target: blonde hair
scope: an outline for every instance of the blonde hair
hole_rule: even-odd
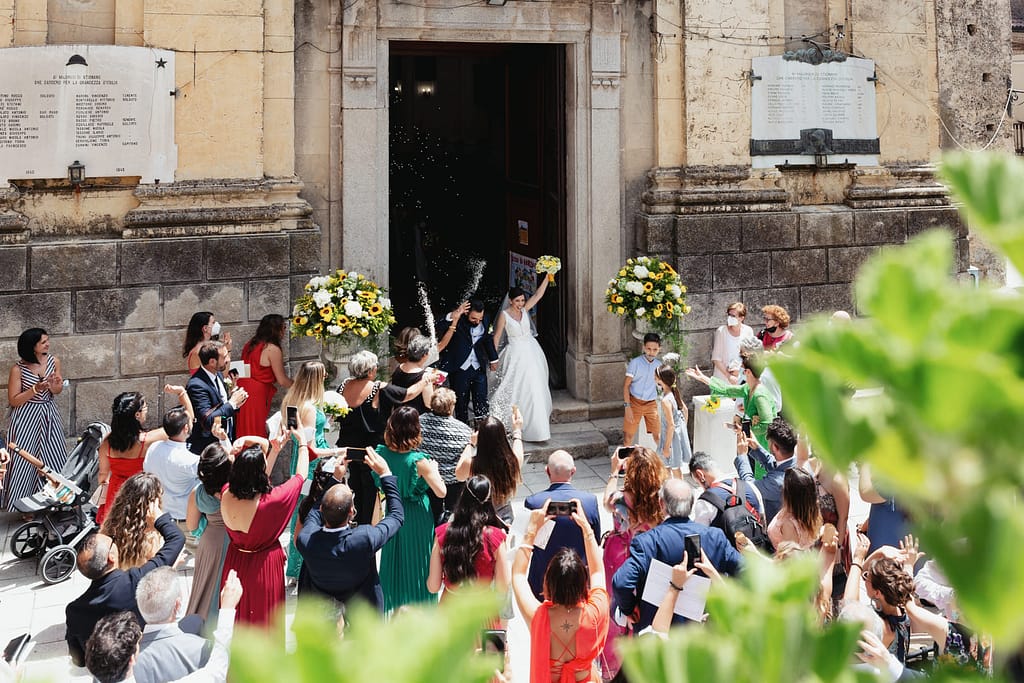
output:
[[[781,328],[785,329],[789,326],[791,319],[786,309],[778,305],[767,305],[762,308],[762,312],[765,316],[769,316],[775,319]]]
[[[430,408],[433,413],[439,416],[446,417],[452,415],[457,399],[455,392],[447,388],[442,387],[435,390],[431,401]]]
[[[326,373],[325,366],[320,361],[306,361],[300,367],[291,387],[287,391],[282,401],[282,412],[284,413],[287,406],[294,406],[300,409],[308,403],[318,404],[323,401]]]

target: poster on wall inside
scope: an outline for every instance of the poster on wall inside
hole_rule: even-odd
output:
[[[518,238],[520,245],[529,245],[529,225],[528,221],[519,219],[517,222],[518,234]]]

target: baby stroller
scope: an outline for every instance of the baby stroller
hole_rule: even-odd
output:
[[[38,514],[35,520],[24,523],[13,532],[10,545],[12,553],[19,558],[40,556],[39,567],[43,580],[48,584],[60,583],[70,577],[76,568],[77,549],[82,540],[98,529],[95,523],[95,507],[89,502],[89,492],[97,476],[99,445],[110,431],[106,423],[94,422],[85,429],[60,472],[53,473],[35,456],[10,444],[11,453],[19,455],[35,466],[47,480],[43,490],[14,502],[13,509],[24,514]]]

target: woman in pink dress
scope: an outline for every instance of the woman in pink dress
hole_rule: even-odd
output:
[[[277,384],[287,389],[293,384],[286,372],[283,361],[282,342],[287,331],[287,323],[282,316],[275,314],[264,315],[253,337],[243,347],[240,358],[249,368],[249,377],[241,377],[237,383],[248,392],[249,397],[239,410],[236,423],[236,433],[238,437],[251,435],[267,437],[266,421],[269,415]]]
[[[257,437],[245,437],[245,449],[236,456],[228,483],[222,492],[221,512],[230,541],[223,569],[222,583],[233,568],[245,589],[237,609],[236,621],[271,628],[277,607],[285,602],[284,569],[286,556],[279,540],[297,506],[308,467],[308,447],[300,430],[290,430],[281,438],[268,442]],[[290,439],[296,439],[299,445],[297,473],[279,486],[271,487],[269,474],[283,445]],[[277,622],[283,636],[284,621]]]

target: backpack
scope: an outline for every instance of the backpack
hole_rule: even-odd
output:
[[[772,553],[772,546],[762,516],[746,498],[746,485],[742,480],[736,479],[736,490],[725,484],[716,482],[713,486],[722,489],[729,494],[724,500],[709,490],[705,490],[699,499],[707,501],[719,511],[711,525],[722,530],[732,545],[736,547],[735,534],[741,531],[757,548]]]

